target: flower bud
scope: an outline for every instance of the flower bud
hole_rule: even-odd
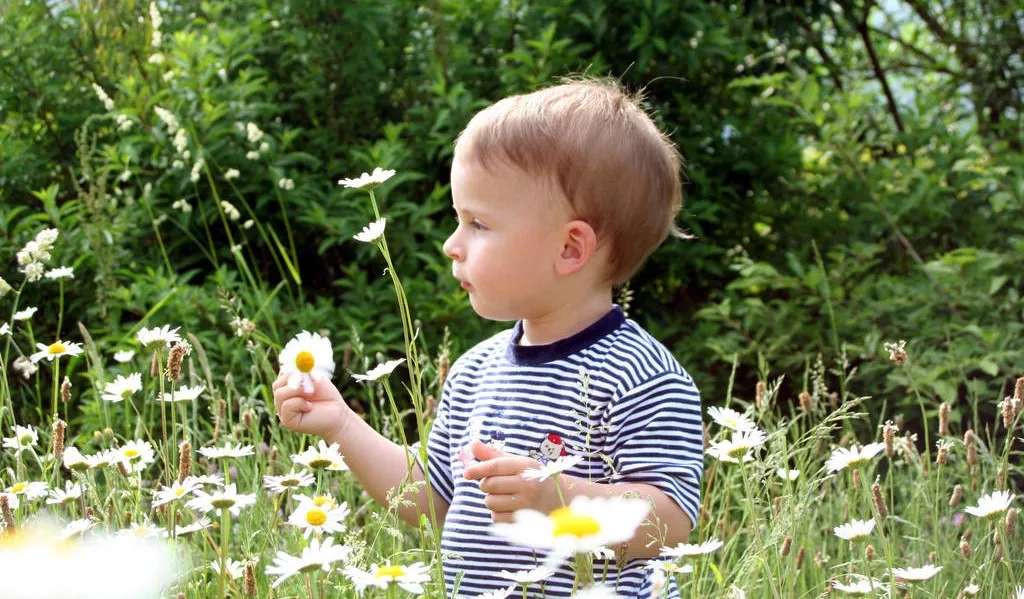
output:
[[[959,504],[963,496],[963,488],[961,484],[956,484],[952,492],[949,502],[949,508],[955,508]]]
[[[860,489],[862,485],[861,480],[860,474],[860,470],[856,469],[852,471],[852,485],[854,489]]]
[[[928,557],[928,561],[931,565],[936,563],[937,555],[935,551],[931,551],[933,552],[930,552]]]
[[[876,556],[876,550],[872,544],[868,544],[865,548],[865,560],[869,562],[873,560]]]
[[[278,461],[279,451],[277,447],[273,446],[271,449],[269,457],[269,474],[272,476],[278,476]]]
[[[974,442],[975,438],[975,434],[972,429],[968,429],[964,435],[963,441],[966,448],[967,458],[966,456],[966,461],[969,466],[976,465],[978,460],[976,447]]]
[[[946,436],[950,434],[949,429],[949,419],[951,408],[947,402],[942,402],[939,411],[939,436]]]
[[[1001,490],[1005,490],[1007,487],[1007,474],[1006,470],[1004,466],[1000,466],[997,471],[997,475],[996,480],[997,489]]]
[[[185,355],[185,348],[181,343],[176,343],[171,349],[168,356],[168,362],[166,372],[166,377],[168,381],[173,382],[180,380],[181,376],[182,361]]]
[[[1016,507],[1012,507],[1007,510],[1005,519],[1005,523],[1006,531],[1007,535],[1011,537],[1014,535],[1018,510]]]
[[[152,356],[150,368],[150,376],[154,378],[160,376],[160,358],[158,352],[154,352]]]
[[[1013,397],[1019,400],[1024,401],[1024,377],[1021,377],[1016,380],[1015,389]]]
[[[799,401],[800,407],[803,412],[807,413],[811,412],[812,408],[812,396],[806,391],[804,391],[799,394]]]
[[[185,440],[179,445],[178,483],[181,483],[190,475],[191,471],[192,457],[191,453],[192,447],[189,440]]]
[[[776,496],[773,500],[774,516],[778,517],[781,512],[784,501],[782,496]]]
[[[790,552],[793,539],[791,535],[787,535],[784,539],[782,546],[780,550],[780,556],[784,557],[788,556]]]
[[[879,519],[882,520],[888,516],[887,506],[879,483],[877,479],[872,486],[872,494],[873,500]]]
[[[898,431],[898,428],[891,420],[886,422],[883,428],[883,440],[887,457],[892,458],[895,456],[895,447],[894,443],[895,439],[895,435]]]
[[[948,445],[940,442],[937,453],[936,460],[936,464],[945,466],[948,462]]]
[[[243,584],[244,595],[248,597],[255,597],[257,594],[257,587],[255,577],[255,564],[252,560],[246,562],[244,572],[244,586]]]
[[[52,451],[55,461],[59,463],[63,459],[65,440],[66,423],[59,418],[56,418],[53,423],[52,428]]]
[[[805,559],[805,555],[806,551],[805,547],[800,547],[798,550],[796,560],[796,569],[801,571]]]
[[[66,404],[70,401],[71,397],[71,393],[72,385],[68,377],[65,375],[62,383],[60,387],[60,396],[62,403]]]
[[[755,409],[760,412],[764,409],[764,405],[763,400],[766,390],[766,384],[762,381],[757,381],[755,388]]]
[[[971,557],[972,553],[971,547],[966,538],[962,537],[960,541],[960,553],[965,559],[969,559]]]
[[[10,508],[9,497],[5,494],[0,494],[0,516],[2,516],[5,526],[6,534],[11,535],[16,531],[16,527],[12,511]]]

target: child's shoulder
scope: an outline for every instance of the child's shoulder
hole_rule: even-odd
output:
[[[497,333],[486,339],[479,342],[456,359],[451,368],[450,373],[454,374],[458,371],[468,367],[470,368],[479,367],[495,357],[504,355],[507,346],[514,332],[514,328],[510,327]]]
[[[615,332],[606,347],[607,356],[614,359],[607,361],[611,367],[636,374],[644,373],[643,379],[671,375],[692,383],[692,378],[670,350],[644,327],[632,319],[627,319]]]

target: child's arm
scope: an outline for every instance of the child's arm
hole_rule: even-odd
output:
[[[379,503],[386,505],[388,493],[405,482],[409,474],[406,449],[382,436],[347,406],[337,388],[328,380],[319,377],[311,394],[305,394],[301,388],[293,389],[287,386],[287,376],[280,376],[273,384],[275,406],[282,424],[292,430],[321,436],[329,443],[337,443],[347,465],[366,491]],[[414,497],[408,497],[416,505],[399,507],[397,514],[406,522],[417,526],[420,513],[430,515],[430,504],[425,483]],[[442,526],[449,505],[437,492],[433,491],[434,516],[430,520],[436,526]],[[426,477],[420,467],[414,461],[411,479],[422,482]]]

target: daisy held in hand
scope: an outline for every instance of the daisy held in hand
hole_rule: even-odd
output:
[[[314,383],[317,377],[331,378],[335,368],[331,343],[329,339],[318,334],[302,331],[285,346],[280,355],[281,373],[288,376],[288,387],[295,388],[301,387],[307,393],[313,393]]]

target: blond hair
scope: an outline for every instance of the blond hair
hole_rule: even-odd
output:
[[[527,94],[507,97],[476,114],[459,137],[456,149],[488,169],[495,160],[505,161],[531,175],[551,179],[567,199],[575,217],[588,223],[596,232],[600,243],[610,243],[607,278],[613,285],[627,281],[670,233],[679,233],[673,222],[681,207],[680,155],[675,145],[661,132],[641,106],[641,96],[628,94],[613,80],[582,80],[558,85]]]

